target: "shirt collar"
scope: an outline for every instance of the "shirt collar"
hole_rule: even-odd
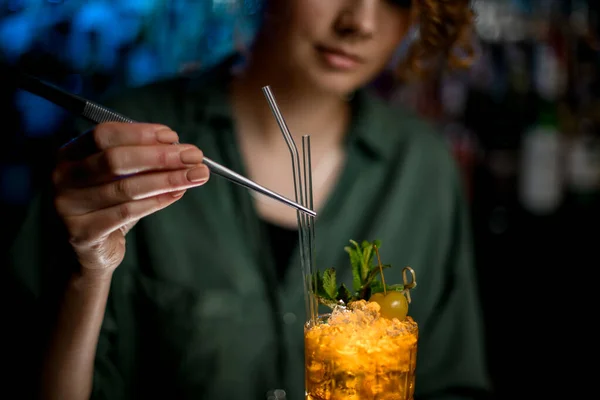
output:
[[[392,142],[396,136],[389,128],[394,126],[390,121],[390,113],[383,101],[372,94],[366,89],[360,89],[355,94],[352,100],[352,121],[348,135],[348,139],[350,143],[354,143],[371,156],[376,159],[385,159],[391,156],[395,147]]]

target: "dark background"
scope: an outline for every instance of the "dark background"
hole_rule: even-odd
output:
[[[498,400],[515,397],[567,394],[570,399],[592,384],[590,370],[576,366],[572,357],[594,363],[591,340],[593,330],[587,325],[594,314],[594,275],[600,261],[597,250],[600,226],[600,65],[599,2],[595,0],[551,1],[478,0],[473,3],[477,13],[478,59],[468,73],[442,74],[428,83],[407,83],[392,87],[383,77],[372,86],[394,106],[410,107],[439,126],[463,168],[466,190],[471,206],[481,293],[484,301],[490,365]],[[251,38],[260,17],[260,0],[164,1],[159,0],[69,1],[0,0],[0,57],[3,65],[17,66],[70,91],[92,100],[101,98],[107,91],[146,83],[187,71],[209,67]],[[49,173],[53,152],[62,140],[68,114],[44,100],[16,89],[3,72],[0,78],[1,133],[0,156],[0,250],[9,243],[33,194]],[[575,350],[588,345],[590,352]]]

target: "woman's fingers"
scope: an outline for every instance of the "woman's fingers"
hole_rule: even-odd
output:
[[[184,191],[178,191],[180,192],[168,193],[139,200],[131,201],[93,212],[84,215],[72,216],[64,218],[69,234],[69,242],[77,249],[82,250],[103,243],[110,234],[115,231],[128,224],[164,208],[175,202],[182,197]]]
[[[97,186],[75,189],[68,189],[61,192],[55,197],[55,205],[60,214],[67,215],[81,215],[120,204],[168,193],[175,192],[202,185],[208,181],[210,174],[209,170],[205,165],[201,164],[191,168],[173,171],[155,172],[131,176]]]
[[[113,147],[92,155],[82,160],[68,161],[60,163],[55,170],[53,178],[56,186],[68,188],[75,187],[87,187],[110,182],[125,176],[153,171],[184,169],[201,164],[203,160],[203,152],[193,145],[170,145],[160,144],[158,145]]]
[[[100,124],[69,142],[60,149],[59,154],[59,160],[78,160],[86,158],[92,154],[112,148],[124,146],[137,146],[167,144],[171,144],[179,141],[179,137],[176,133],[166,126],[158,124],[138,123],[125,123],[110,122]]]
[[[176,133],[163,125],[149,124],[104,123],[60,148],[58,162],[52,177],[55,188],[55,208],[67,228],[68,235],[82,268],[112,270],[121,263],[125,250],[125,234],[139,219],[162,209],[177,201],[188,188],[201,185],[209,179],[209,169],[202,164],[203,154],[197,147],[190,145],[172,145],[180,140]]]

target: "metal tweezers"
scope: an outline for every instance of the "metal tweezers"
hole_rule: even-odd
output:
[[[18,86],[22,89],[44,98],[57,105],[94,123],[117,122],[134,123],[135,121],[107,108],[66,91],[30,75],[21,72],[18,76]],[[203,162],[212,172],[237,184],[272,198],[311,216],[316,217],[316,212],[301,205],[273,191],[268,189],[204,156]]]

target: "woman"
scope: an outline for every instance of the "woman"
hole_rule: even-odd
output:
[[[299,271],[295,211],[263,198],[253,198],[247,191],[221,179],[212,179],[202,162],[204,150],[211,158],[288,197],[294,197],[289,152],[260,89],[270,84],[297,143],[302,135],[311,133],[317,226],[317,264],[325,267],[348,265],[343,249],[349,239],[381,239],[383,256],[390,264],[414,266],[420,281],[410,311],[421,327],[416,393],[417,399],[473,398],[486,392],[487,384],[467,216],[456,169],[441,139],[425,124],[407,113],[392,111],[359,89],[384,69],[415,18],[420,25],[421,39],[413,45],[406,64],[418,67],[441,55],[453,60],[451,49],[464,39],[471,19],[467,0],[449,2],[361,0],[293,0],[268,2],[264,22],[243,70],[233,73],[231,59],[199,77],[160,82],[122,95],[106,105],[145,124],[100,124],[62,149],[52,178],[52,208],[32,214],[14,246],[11,270],[19,285],[19,303],[31,306],[16,323],[21,350],[30,346],[32,355],[20,357],[31,381],[37,381],[30,363],[39,350],[32,342],[47,350],[41,367],[43,399],[125,398],[263,398],[269,389],[284,388],[291,400],[303,397],[303,339],[304,305]],[[41,233],[62,225],[65,235],[54,234],[57,245]],[[397,267],[385,275],[388,281],[402,282]]]

